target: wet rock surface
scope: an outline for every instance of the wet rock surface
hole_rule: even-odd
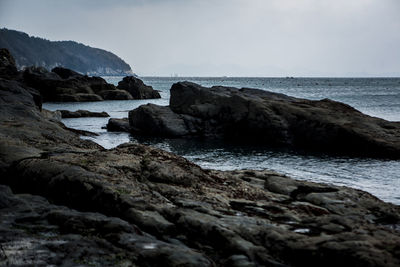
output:
[[[69,266],[315,266],[400,266],[400,207],[384,202],[365,192],[349,188],[296,180],[274,172],[245,170],[227,172],[203,169],[187,160],[165,151],[142,145],[127,143],[110,150],[105,150],[92,142],[83,140],[36,104],[33,95],[18,81],[0,80],[0,265]]]
[[[221,138],[235,142],[246,143],[255,143],[259,145],[279,146],[338,153],[352,155],[400,158],[400,122],[391,122],[368,116],[345,104],[327,99],[316,101],[295,98],[284,95],[261,90],[244,88],[240,89],[218,86],[207,88],[188,82],[178,82],[171,87],[170,107],[162,107],[151,104],[140,107],[128,113],[132,132],[136,134],[159,136],[182,137],[199,136],[205,138]]]
[[[61,113],[61,117],[64,118],[72,118],[91,117],[110,117],[108,113],[104,112],[93,112],[86,110],[68,111],[70,110],[57,110]]]
[[[127,118],[117,119],[119,118],[110,118],[106,126],[107,130],[113,132],[128,132],[130,131],[130,127],[129,122]]]
[[[129,122],[131,129],[130,129],[133,134],[139,134],[155,136],[173,137],[177,137],[188,136],[191,134],[195,135],[198,132],[194,129],[190,129],[187,125],[184,117],[183,116],[172,111],[169,107],[165,106],[160,106],[153,104],[147,104],[141,106],[138,108],[129,112]]]

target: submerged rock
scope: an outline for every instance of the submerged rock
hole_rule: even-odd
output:
[[[181,82],[173,85],[171,89],[170,107],[162,107],[151,105],[142,106],[129,113],[130,124],[133,132],[138,134],[168,136],[174,137],[197,136],[211,138],[222,138],[237,142],[262,144],[274,146],[280,146],[357,155],[400,158],[400,123],[386,121],[381,119],[368,116],[345,104],[327,99],[316,101],[296,98],[261,90],[244,88],[240,89],[218,86],[207,88],[188,82]]]
[[[132,96],[135,99],[146,99],[161,98],[160,94],[150,86],[144,84],[142,80],[133,76],[128,76],[124,78],[123,79],[123,80],[119,82],[117,88],[120,89],[128,91]]]
[[[103,111],[104,112],[93,112],[86,110],[68,111],[70,110],[57,110],[61,113],[61,117],[64,118],[71,118],[90,117],[110,117],[109,114]]]

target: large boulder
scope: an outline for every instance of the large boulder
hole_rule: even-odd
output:
[[[0,78],[4,79],[6,79],[1,82],[5,82],[5,80],[12,80],[18,82],[22,81],[23,78],[21,74],[17,69],[15,61],[9,50],[2,48],[0,48]],[[41,95],[39,91],[33,88],[29,87],[25,87],[25,90],[29,92],[33,98],[35,103],[39,108],[41,111],[42,105],[42,99]],[[14,83],[13,87],[17,83]]]
[[[39,91],[43,98],[43,101],[63,101],[62,95],[70,94],[73,95],[77,90],[78,86],[79,85],[71,81],[66,81],[61,78],[57,73],[50,72],[46,69],[42,67],[36,67],[32,66],[27,68],[23,71],[23,80],[26,85],[36,89]]]
[[[49,118],[47,111],[41,110],[41,105],[35,101],[35,96],[20,83],[16,81],[0,79],[0,166],[6,165],[11,161],[28,157],[40,157],[41,153],[47,153],[44,151],[63,151],[63,149],[69,150],[74,146],[83,148],[84,146],[95,148],[99,146],[89,141],[82,142],[77,135],[69,130],[55,118]],[[4,177],[2,173],[7,170],[0,167],[0,177]]]
[[[19,81],[17,82],[22,81],[22,75],[17,69],[15,61],[9,50],[8,50],[4,48],[0,48],[0,78],[2,78],[8,80]],[[35,103],[39,108],[41,111],[42,105],[42,99],[41,95],[39,91],[33,88],[29,87],[25,87],[25,90],[29,92],[33,98]],[[13,83],[15,84],[11,87],[16,87],[14,85],[18,83]]]
[[[132,95],[126,90],[122,90],[118,89],[112,84],[107,83],[102,77],[90,77],[66,68],[60,67],[53,68],[51,72],[43,67],[36,67],[34,66],[26,68],[21,73],[17,70],[14,59],[7,49],[0,49],[0,77],[6,79],[17,80],[23,82],[25,87],[29,89],[35,96],[35,101],[42,102],[54,101],[59,102],[74,102],[91,101],[114,100],[129,100],[133,99]],[[148,88],[140,89],[141,94],[146,96],[150,95]]]
[[[142,106],[129,113],[131,128],[135,133],[151,135],[166,135],[174,137],[194,136],[222,138],[244,143],[252,143],[276,146],[281,146],[368,156],[391,157],[400,158],[400,123],[386,121],[381,119],[368,116],[345,104],[327,99],[316,101],[296,98],[261,90],[245,88],[240,89],[220,86],[208,88],[189,82],[181,82],[173,85],[171,89],[170,107],[160,107],[153,105]]]
[[[57,74],[49,71],[43,67],[36,67],[32,66],[24,69],[23,74],[24,83],[29,86],[37,89],[40,91],[44,98],[49,98],[56,93],[51,91],[58,87],[61,82],[61,77]]]
[[[196,131],[192,132],[189,130],[182,115],[175,113],[168,107],[155,105],[156,104],[147,104],[141,106],[138,108],[129,112],[129,122],[131,127],[130,129],[133,133],[140,134],[169,137],[184,136],[188,135],[191,133],[196,133]]]
[[[107,83],[102,77],[89,77],[68,69],[59,67],[55,68],[50,72],[41,67],[30,67],[24,70],[23,76],[25,84],[40,91],[44,101],[69,102],[97,101],[108,100],[128,100],[133,99],[129,92],[117,89],[114,85]]]
[[[89,85],[92,90],[97,94],[98,94],[103,91],[108,91],[117,90],[117,88],[112,84],[107,83],[103,78],[94,76],[95,77],[90,77],[86,76],[83,78],[85,78]]]
[[[110,118],[106,126],[107,131],[114,132],[128,132],[130,131],[130,127],[129,122],[127,118],[117,119],[119,118]]]
[[[135,99],[146,99],[161,98],[160,94],[150,86],[144,84],[143,81],[133,76],[128,76],[123,78],[123,80],[119,82],[117,88],[120,89],[128,91],[132,96]]]

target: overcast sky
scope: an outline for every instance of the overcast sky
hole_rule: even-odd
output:
[[[169,76],[176,73],[180,76],[379,76],[400,76],[400,0],[197,0],[123,0],[119,1],[103,0],[0,0],[0,26],[23,31],[29,34],[52,40],[73,40],[92,46],[108,50],[118,55],[131,65],[133,71],[140,75]]]

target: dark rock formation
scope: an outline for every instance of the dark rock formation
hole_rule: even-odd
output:
[[[17,70],[15,61],[8,50],[3,48],[0,48],[0,77],[7,78],[13,78],[18,75],[18,71]]]
[[[114,100],[126,100],[148,98],[159,98],[160,94],[149,86],[145,85],[141,80],[133,77],[127,77],[121,82],[118,90],[114,85],[107,83],[102,77],[91,77],[82,75],[72,70],[60,67],[55,67],[50,73],[45,67],[28,67],[22,72],[18,72],[14,60],[9,51],[5,49],[0,49],[0,77],[7,79],[22,81],[26,87],[32,88],[42,97],[36,101],[74,102],[91,101]],[[134,98],[131,94],[131,91],[134,95]]]
[[[133,98],[130,93],[124,90],[119,90],[115,89],[117,90],[104,90],[99,92],[99,95],[105,100],[132,100]]]
[[[44,101],[74,102],[89,101],[116,100],[126,100],[148,98],[159,97],[158,92],[154,90],[149,86],[144,85],[140,79],[129,77],[124,78],[124,80],[131,80],[125,78],[132,78],[136,80],[135,84],[125,84],[126,86],[116,88],[114,85],[107,83],[102,77],[92,77],[84,76],[71,70],[59,67],[55,68],[50,72],[41,67],[31,67],[26,69],[23,73],[24,82],[29,86],[35,88],[41,92]],[[131,92],[135,93],[135,97],[132,97]]]
[[[17,71],[16,64],[14,59],[11,55],[7,49],[0,48],[0,78],[2,78],[8,80],[22,81],[22,77],[21,73]],[[25,87],[26,90],[31,94],[33,98],[35,103],[39,108],[41,111],[42,105],[42,98],[39,91],[30,87]]]
[[[160,107],[153,105],[142,106],[128,113],[132,132],[140,134],[172,136],[172,137],[197,136],[228,139],[238,142],[263,144],[275,146],[283,146],[356,155],[400,158],[400,122],[390,122],[368,116],[345,104],[327,99],[316,101],[295,98],[284,95],[261,90],[244,88],[240,89],[216,86],[211,88],[206,88],[196,84],[187,82],[173,84],[171,90],[170,107]]]
[[[82,75],[72,70],[65,68],[60,67],[56,67],[52,69],[51,72],[55,73],[61,77],[62,79],[66,79],[74,77],[81,77]]]
[[[124,263],[130,265],[132,264],[124,250],[101,238],[90,238],[90,229],[96,228],[102,224],[103,229],[102,234],[122,234],[135,235],[135,229],[127,223],[115,218],[109,217],[96,213],[84,213],[69,209],[63,206],[51,205],[45,198],[28,194],[16,195],[6,186],[0,185],[0,243],[2,248],[0,252],[0,261],[2,266],[45,266],[49,265],[80,266],[96,265],[117,266]],[[97,234],[101,232],[91,232]]]
[[[147,104],[141,106],[138,108],[129,112],[129,122],[131,127],[131,131],[135,134],[140,134],[156,136],[173,137],[188,136],[186,135],[192,134],[194,135],[198,133],[195,128],[189,128],[191,124],[186,124],[186,121],[183,115],[178,114],[174,112],[168,107],[164,106],[160,106],[153,104]]]
[[[118,119],[116,118],[110,118],[108,122],[106,127],[108,131],[117,132],[129,132],[130,130],[129,122],[127,118]]]
[[[109,84],[103,79],[99,77],[92,77],[84,76],[70,70],[61,68],[53,69],[57,72],[50,72],[41,67],[29,67],[23,72],[23,76],[25,84],[38,90],[41,94],[45,102],[49,101],[70,102],[93,101],[99,101],[104,100],[100,94],[102,91],[109,90],[116,90],[115,86]],[[65,78],[60,77],[57,73],[60,73]]]
[[[73,99],[75,94],[90,94],[94,95],[94,92],[85,84],[80,83],[74,80],[66,80],[62,79],[59,75],[53,72],[49,72],[44,68],[31,67],[26,69],[23,73],[24,80],[25,84],[29,86],[37,89],[41,94],[45,102],[50,101],[74,101],[69,99]]]
[[[131,76],[126,76],[128,77],[123,78],[123,80],[119,82],[117,88],[128,91],[132,96],[135,99],[146,99],[161,98],[160,94],[150,86],[144,84],[143,81],[135,77]]]
[[[93,112],[86,110],[68,111],[70,110],[57,110],[61,113],[61,117],[64,118],[71,118],[90,117],[110,117],[108,113],[104,112]]]
[[[400,207],[382,201],[365,192],[343,187],[300,181],[269,171],[221,171],[205,170],[183,158],[161,150],[137,144],[124,144],[108,151],[91,142],[83,140],[47,112],[40,110],[32,95],[21,82],[0,79],[0,185],[0,261],[3,266],[91,266],[95,265],[110,266],[400,266]]]

